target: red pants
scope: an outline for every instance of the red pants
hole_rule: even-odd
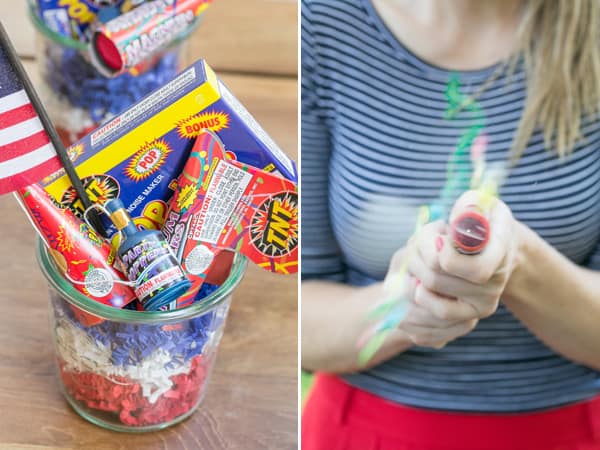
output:
[[[335,376],[319,375],[304,409],[302,420],[302,450],[591,450],[600,449],[600,398],[548,411],[518,414],[470,414],[435,411],[402,406],[385,400],[377,396],[352,387]]]

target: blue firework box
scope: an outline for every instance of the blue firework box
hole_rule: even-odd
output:
[[[138,227],[160,229],[166,213],[166,203],[173,193],[176,179],[182,170],[195,140],[201,130],[207,129],[216,133],[227,150],[227,157],[279,175],[296,182],[297,172],[295,164],[277,145],[221,81],[203,59],[181,72],[172,80],[98,128],[70,147],[68,152],[92,202],[102,204],[111,198],[120,197]],[[64,171],[61,170],[41,181],[42,186],[59,203],[70,208],[81,216],[84,209]],[[106,222],[110,235],[116,230]]]

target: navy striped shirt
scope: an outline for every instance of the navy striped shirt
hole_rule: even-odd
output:
[[[389,31],[369,0],[302,0],[302,278],[328,279],[356,285],[365,285],[384,278],[392,254],[405,243],[413,230],[417,208],[436,199],[445,183],[448,158],[473,129],[488,136],[487,161],[505,163],[525,101],[525,76],[521,66],[510,76],[497,66],[475,71],[451,72],[431,65],[411,53]],[[441,350],[415,347],[372,369],[345,377],[350,383],[391,400],[408,405],[445,410],[505,412],[545,409],[578,401],[600,394],[600,373],[572,362],[550,350],[502,305],[494,315],[479,322],[474,331],[454,341]],[[573,262],[600,271],[600,121],[588,120],[574,152],[563,160],[545,148],[541,134],[535,133],[517,165],[511,170],[499,194],[517,217]],[[476,108],[463,108],[455,114],[448,114],[453,96],[474,96],[488,80],[489,85],[476,99]]]

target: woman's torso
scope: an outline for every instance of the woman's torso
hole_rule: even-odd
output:
[[[368,0],[306,1],[307,14],[317,72],[319,104],[330,133],[329,202],[331,226],[343,256],[348,283],[363,285],[384,277],[392,254],[403,245],[413,231],[417,206],[436,200],[445,184],[448,158],[460,147],[468,147],[474,136],[487,136],[487,164],[505,164],[526,96],[524,74],[518,66],[511,79],[496,67],[479,71],[454,73],[431,66],[410,53],[390,34]],[[571,362],[554,353],[528,331],[505,307],[501,306],[494,315],[481,321],[474,331],[439,350],[416,347],[368,371],[345,377],[353,384],[399,403],[438,409],[508,412],[547,408],[587,398],[600,392],[600,373]],[[583,127],[584,138],[571,156],[561,160],[544,148],[542,135],[536,133],[516,166],[512,168],[499,193],[514,215],[574,262],[600,269],[600,258],[595,255],[600,235],[600,123],[594,120]],[[491,76],[494,80],[474,102],[453,113],[456,100],[474,96]],[[470,165],[467,151],[461,163]]]

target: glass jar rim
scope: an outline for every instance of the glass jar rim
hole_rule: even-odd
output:
[[[62,296],[65,300],[86,312],[107,320],[123,322],[153,324],[174,322],[189,319],[206,313],[212,310],[224,301],[240,283],[244,276],[248,265],[247,258],[236,252],[230,273],[225,282],[201,301],[184,308],[168,311],[138,311],[116,308],[93,301],[77,290],[61,275],[51,257],[44,242],[38,237],[36,245],[36,256],[38,264],[48,284]]]
[[[49,28],[42,20],[36,12],[35,0],[28,0],[28,10],[30,19],[36,29],[47,38],[60,45],[80,51],[88,51],[89,43],[84,43],[63,35]],[[184,30],[165,50],[171,49],[187,38],[190,34],[194,32],[201,22],[202,14],[201,14],[195,18],[195,19],[186,30]]]

